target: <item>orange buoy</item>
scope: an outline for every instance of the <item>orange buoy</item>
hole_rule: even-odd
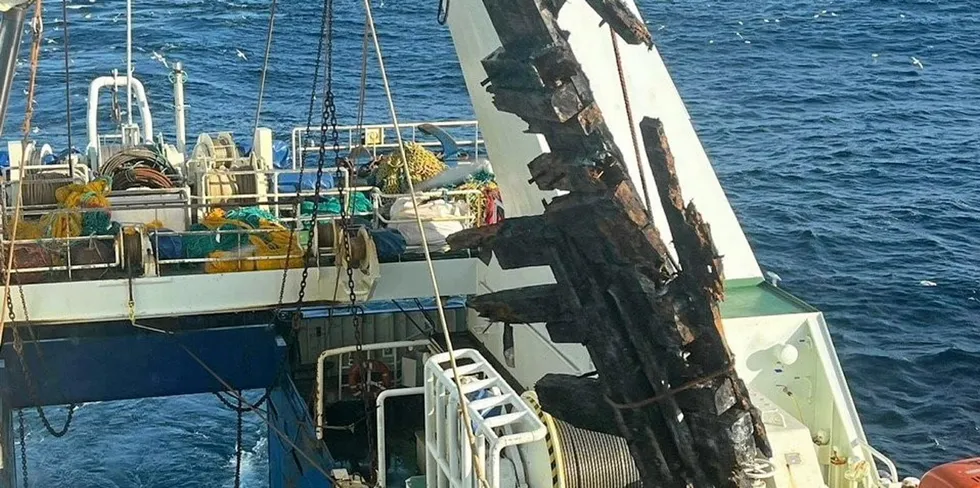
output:
[[[354,365],[350,370],[348,374],[348,386],[355,395],[360,396],[365,385],[369,391],[381,391],[390,388],[394,385],[394,380],[392,372],[385,362],[371,359],[362,361]],[[362,373],[367,375],[366,380],[362,380]]]

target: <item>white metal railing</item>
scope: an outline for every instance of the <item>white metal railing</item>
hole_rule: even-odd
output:
[[[469,400],[466,404],[476,439],[475,462],[485,468],[486,481],[491,488],[500,488],[501,454],[505,448],[534,442],[544,439],[547,429],[534,411],[521,398],[482,355],[471,349],[454,350],[463,393]],[[473,452],[465,434],[467,427],[458,413],[462,407],[453,371],[449,368],[450,352],[432,356],[425,364],[425,415],[426,487],[477,488],[482,485],[477,478]]]
[[[151,230],[156,260],[157,274],[162,276],[162,266],[184,264],[213,264],[227,262],[238,262],[238,271],[242,271],[241,263],[262,261],[285,260],[288,256],[285,250],[281,253],[265,255],[246,254],[251,241],[249,236],[264,236],[271,233],[288,231],[288,229],[246,229],[221,229],[179,232],[166,230]],[[223,236],[232,236],[237,242],[233,248],[227,250],[217,249],[225,255],[220,257],[210,255],[200,258],[161,258],[161,251],[160,240],[169,236],[178,237],[183,241],[183,237],[196,236],[218,236],[218,240]],[[288,255],[289,259],[303,258],[305,253],[292,252]],[[313,242],[316,247],[316,230],[313,229],[314,237]],[[297,237],[293,244],[302,246]]]
[[[439,148],[442,144],[417,128],[422,125],[430,125],[440,128],[453,137],[458,147],[472,152],[470,159],[475,160],[481,156],[484,144],[477,121],[443,121],[439,122],[415,122],[399,124],[404,141],[417,143],[428,148]],[[346,133],[346,143],[341,139],[340,151],[348,152],[361,145],[369,151],[372,157],[377,157],[379,152],[385,152],[397,148],[397,138],[394,133],[396,127],[392,124],[372,124],[360,126],[346,126],[338,127],[338,131],[342,134]],[[304,163],[306,155],[320,151],[321,147],[318,141],[312,144],[308,143],[307,130],[301,126],[293,129],[291,137],[291,146],[292,166],[294,170]],[[376,144],[369,140],[362,143],[362,136],[366,136],[371,131],[381,138]],[[318,138],[319,128],[310,129],[310,133],[316,133]],[[332,147],[328,146],[324,149],[332,152]],[[386,133],[391,135],[387,139],[386,143]]]
[[[126,198],[108,208],[86,208],[74,209],[79,213],[109,211],[124,216],[125,227],[145,227],[143,220],[159,220],[164,217],[164,229],[144,229],[146,234],[153,233],[150,241],[154,250],[150,264],[154,266],[158,276],[173,270],[172,265],[232,262],[247,263],[261,261],[283,261],[286,257],[286,252],[263,255],[252,255],[248,249],[250,236],[291,230],[295,233],[301,222],[308,224],[309,215],[300,215],[299,206],[296,202],[269,202],[263,205],[284,225],[284,229],[215,229],[189,231],[173,226],[175,217],[188,226],[194,209],[214,208],[209,204],[191,203],[192,198],[182,190],[167,189],[162,190],[147,190],[145,195],[125,192],[112,192],[109,197]],[[181,239],[202,235],[216,236],[220,239],[235,239],[241,243],[221,255],[202,257],[163,257],[161,243],[169,237]],[[114,240],[117,255],[115,261],[101,265],[85,265],[68,262],[64,265],[46,267],[42,270],[69,271],[88,269],[121,267],[126,250],[122,238],[118,236],[49,237],[29,240],[17,239],[18,246],[31,243],[42,244],[47,248],[68,248],[74,243],[91,239]],[[356,211],[351,214],[367,218],[376,223],[415,225],[414,218],[389,218],[382,211],[385,201],[400,198],[407,198],[408,194],[383,194],[375,187],[356,187],[344,192],[349,207],[353,192],[367,194],[372,208],[368,211]],[[465,225],[476,218],[472,211],[465,211],[458,215],[423,217],[423,223],[458,221]],[[431,198],[460,198],[480,192],[474,190],[445,192],[424,192],[417,194],[421,202]],[[56,210],[53,205],[24,206],[23,216],[29,218],[44,215]],[[307,225],[313,234],[312,255],[334,252],[336,246],[324,247],[319,245],[317,226]],[[338,219],[339,215],[319,214],[316,222],[328,222]],[[161,198],[177,191],[186,197],[170,201]],[[320,192],[325,197],[340,195],[341,189]],[[292,215],[283,215],[283,207],[290,208]],[[18,272],[40,271],[40,269],[24,268]],[[299,258],[294,249],[289,258]],[[250,266],[246,265],[240,270],[249,270]],[[139,201],[142,197],[153,201]],[[297,242],[302,247],[306,242]]]
[[[345,376],[353,365],[353,354],[359,350],[356,345],[324,350],[317,359],[317,373],[316,377],[317,395],[315,409],[315,422],[317,438],[322,440],[324,435],[325,384],[325,372],[327,359],[336,358],[338,380],[337,381],[337,399],[342,396]],[[388,359],[394,366],[394,377],[396,381],[401,377],[399,349],[427,348],[431,343],[427,338],[422,340],[387,342],[362,345],[361,350],[368,356],[364,359],[371,359],[372,352],[379,351],[378,357],[383,360]]]
[[[306,197],[315,195],[315,189],[296,191],[279,191],[280,179],[284,176],[294,175],[298,177],[301,172],[297,169],[282,170],[272,169],[265,170],[251,169],[241,170],[209,170],[198,175],[197,180],[200,195],[191,198],[204,204],[208,204],[218,201],[229,201],[253,199],[264,205],[270,200],[277,203],[279,199],[299,196]],[[257,180],[261,177],[266,179],[268,190],[264,193],[258,193],[210,194],[210,188],[212,184],[219,186],[234,185],[238,184],[236,176],[254,176]],[[351,177],[348,170],[340,167],[341,181],[337,183],[337,188],[350,188]],[[219,181],[215,183],[210,183],[209,178],[222,176],[232,177],[228,182]],[[338,195],[340,191],[336,189],[321,189],[321,195]],[[316,176],[316,172],[308,168],[303,172],[303,176]],[[373,186],[361,188],[351,188],[352,192],[373,190]],[[337,169],[333,168],[329,173],[324,172],[324,176],[333,178]],[[296,186],[301,189],[303,184],[302,179],[297,179]],[[273,213],[278,217],[279,213]]]
[[[856,442],[857,446],[865,450],[867,456],[882,462],[887,467],[889,479],[887,482],[883,482],[878,474],[879,473],[869,472],[872,481],[871,486],[880,486],[885,487],[889,483],[900,483],[896,466],[892,460],[866,442],[858,440]]]
[[[17,274],[43,272],[54,272],[63,271],[67,273],[68,281],[72,281],[74,272],[90,270],[121,268],[123,264],[121,231],[113,235],[54,238],[18,239],[13,241],[16,256],[17,249],[23,249],[31,245],[40,247],[42,251],[53,257],[53,252],[60,252],[63,248],[64,264],[52,264],[48,266],[22,267],[14,267],[11,271]],[[94,241],[112,242],[112,261],[80,264],[72,262],[72,245],[79,243],[90,243]],[[3,238],[2,245],[8,249],[12,241]]]
[[[380,393],[376,399],[376,426],[377,448],[377,457],[379,469],[377,471],[377,486],[382,487],[387,487],[387,480],[386,478],[387,472],[386,438],[385,427],[386,420],[385,409],[385,400],[389,398],[408,396],[421,395],[425,393],[425,387],[412,387],[387,390]]]

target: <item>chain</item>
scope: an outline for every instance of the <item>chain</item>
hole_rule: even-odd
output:
[[[14,348],[18,355],[24,375],[25,384],[27,385],[31,398],[36,405],[39,401],[39,396],[36,387],[36,385],[31,376],[25,359],[23,353],[23,342],[17,327],[12,328],[14,339]],[[67,415],[64,425],[59,429],[55,429],[49,420],[43,408],[38,404],[35,408],[44,426],[48,433],[57,438],[65,436],[69,430],[76,408],[76,404],[67,405]]]
[[[111,93],[112,96],[111,101],[111,118],[117,125],[121,125],[122,119],[121,109],[118,102],[118,89],[114,83]]]
[[[36,385],[32,379],[23,351],[23,339],[20,333],[20,325],[16,326],[12,325],[11,330],[14,341],[13,347],[18,357],[30,397],[46,430],[55,437],[63,437],[68,431],[76,408],[74,404],[68,406],[68,412],[64,426],[60,429],[55,429],[50,422],[40,404]],[[27,105],[23,127],[24,139],[22,143],[25,148],[30,134],[34,108],[37,69],[40,51],[40,41],[43,33],[42,6],[41,0],[36,0],[34,15],[31,24],[33,34],[30,57],[31,67],[27,100]],[[30,320],[24,291],[22,286],[14,280],[19,293],[20,300],[24,315],[23,325],[27,327],[33,336],[33,332],[30,328]],[[10,237],[11,243],[8,251],[9,256],[3,256],[3,246],[0,244],[0,257],[8,257],[9,268],[13,268],[14,241],[16,240],[16,220]],[[8,282],[5,287],[7,315],[12,324],[16,318]],[[37,338],[33,337],[36,348],[39,360],[43,360]],[[17,276],[12,269],[7,269],[6,272],[11,280]],[[20,205],[19,197],[15,213],[15,218]],[[7,214],[4,210],[3,220],[7,222]]]
[[[18,409],[19,434],[21,458],[21,465],[23,484],[24,488],[28,488],[29,485],[28,480],[27,454],[26,449],[26,430],[23,409]]]
[[[445,25],[448,18],[450,5],[450,0],[437,0],[438,4],[437,15],[436,14],[437,23],[441,25]]]
[[[333,141],[333,148],[335,153],[334,164],[336,165],[339,158],[339,134],[336,123],[336,110],[332,82],[333,44],[332,40],[333,28],[333,0],[326,0],[326,51],[327,55],[326,80],[323,107],[321,115],[320,134],[318,148],[317,171],[314,190],[313,207],[310,218],[311,226],[307,241],[307,249],[313,249],[313,241],[318,222],[322,185],[322,178],[326,155],[326,146],[328,130],[328,120],[330,124],[329,128]],[[310,269],[309,262],[306,262],[303,269],[298,296],[298,306],[302,304],[305,297],[305,290]],[[317,264],[319,266],[319,256],[315,256]],[[340,170],[338,165],[338,175]]]
[[[11,330],[13,338],[13,348],[18,357],[24,376],[24,380],[29,392],[31,399],[35,404],[40,403],[36,385],[32,378],[24,353],[24,342],[19,330],[23,325],[12,325],[16,318],[11,294],[7,292],[6,299],[7,316],[11,322]],[[49,420],[43,408],[39,405],[35,407],[46,430],[54,437],[62,437],[68,432],[77,405],[72,404],[67,407],[67,416],[64,426],[59,429],[55,429]],[[30,327],[29,316],[23,289],[20,284],[14,283],[19,292],[26,326]],[[0,260],[3,255],[3,246],[0,246]],[[40,359],[40,349],[35,339],[35,344],[38,349],[38,355]]]
[[[321,27],[316,58],[314,65],[314,73],[309,102],[308,115],[304,137],[299,143],[300,160],[296,198],[299,202],[302,197],[302,185],[305,166],[305,151],[306,143],[305,138],[311,133],[315,102],[319,84],[320,68],[327,29],[329,4],[325,0],[321,17]],[[295,227],[289,236],[278,302],[279,308],[283,304],[290,260],[294,239]],[[299,301],[296,312],[293,316],[293,331],[298,327],[299,307],[305,295],[305,289],[308,272],[308,260],[304,259],[304,275],[300,286]],[[320,180],[319,176],[322,172],[323,152],[321,149],[318,161],[318,177],[316,184],[319,188]],[[300,213],[298,204],[296,210],[296,222],[300,223]],[[307,243],[307,252],[309,251],[312,238]]]

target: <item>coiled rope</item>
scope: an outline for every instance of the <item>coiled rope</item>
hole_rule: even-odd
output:
[[[159,171],[146,167],[134,167],[115,172],[113,175],[112,186],[112,190],[118,191],[141,187],[157,189],[170,188],[174,187],[173,182],[165,175]]]
[[[146,167],[157,171],[171,178],[175,178],[179,176],[178,172],[170,163],[162,153],[152,146],[138,146],[124,149],[114,154],[103,163],[100,169],[103,175],[111,175],[119,171],[137,167]]]
[[[124,149],[114,154],[106,160],[101,169],[102,174],[112,178],[112,190],[124,190],[139,187],[145,187],[157,189],[175,187],[174,180],[179,178],[179,174],[166,158],[154,148],[145,146]]]
[[[446,164],[433,153],[417,143],[412,142],[402,145],[401,150],[395,152],[389,157],[383,159],[379,164],[376,171],[376,178],[383,191],[389,194],[403,193],[409,191],[411,187],[406,181],[406,167],[413,183],[419,183],[437,175],[446,169]]]

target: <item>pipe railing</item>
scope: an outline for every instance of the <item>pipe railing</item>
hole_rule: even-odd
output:
[[[423,122],[399,123],[405,141],[416,143],[428,148],[438,148],[442,146],[438,141],[430,140],[422,140],[421,137],[432,137],[417,128],[422,125],[431,125],[447,131],[452,136],[454,132],[461,136],[463,132],[471,134],[455,141],[459,148],[472,151],[471,159],[476,160],[480,155],[484,144],[477,121],[442,121],[438,122]],[[361,146],[370,151],[372,157],[377,158],[379,149],[383,152],[393,150],[398,147],[397,143],[361,144],[361,135],[371,130],[377,130],[386,133],[393,134],[396,129],[393,124],[372,124],[359,126],[342,126],[337,128],[339,132],[346,133],[347,144],[342,142],[339,148],[340,152],[349,152],[354,149]],[[318,153],[321,147],[318,143],[306,144],[305,140],[308,132],[305,127],[298,127],[293,129],[291,136],[291,142],[292,168],[297,168],[303,163],[306,155],[314,152]],[[319,128],[310,128],[309,133],[315,133],[319,138]],[[326,150],[331,151],[333,147],[327,146]]]
[[[25,249],[32,245],[40,247],[51,256],[56,252],[64,252],[65,264],[53,264],[49,266],[25,267],[14,267],[11,272],[17,274],[43,272],[56,272],[63,271],[67,273],[69,282],[73,280],[73,272],[88,270],[121,268],[123,264],[122,236],[121,231],[113,235],[80,236],[76,237],[57,237],[30,239],[17,239],[13,241],[7,239],[0,241],[6,249],[14,242],[15,255],[18,249]],[[76,243],[90,243],[94,241],[107,241],[112,243],[113,255],[112,261],[108,262],[80,264],[72,263],[72,245]]]
[[[315,409],[315,419],[316,435],[318,439],[322,440],[324,435],[325,420],[324,416],[325,406],[325,372],[327,359],[337,357],[337,398],[342,396],[344,381],[351,365],[351,360],[345,361],[344,357],[349,356],[358,351],[359,346],[345,346],[343,347],[324,350],[318,357],[317,362],[316,388],[317,394]],[[400,379],[400,357],[397,350],[410,348],[427,347],[432,343],[429,339],[422,339],[412,341],[402,341],[367,344],[360,346],[360,350],[366,354],[365,359],[369,359],[373,351],[390,349],[394,367],[394,381]]]
[[[297,232],[300,223],[304,223],[314,233],[313,249],[304,249],[301,257],[289,252],[290,258],[336,254],[336,246],[318,246],[318,226],[309,225],[310,216],[299,215],[299,206],[294,194],[271,194],[277,200],[263,202],[285,227],[281,229],[243,229],[183,231],[164,229],[146,229],[153,236],[150,242],[153,246],[152,261],[158,275],[162,275],[165,267],[183,264],[201,264],[229,262],[283,261],[286,257],[286,251],[267,255],[254,255],[241,248],[249,245],[249,236],[286,231]],[[89,212],[184,210],[184,226],[191,224],[191,215],[197,210],[240,206],[232,203],[221,204],[207,201],[208,197],[187,196],[181,201],[155,201],[120,202],[108,208],[85,208],[61,209],[52,205],[24,206],[21,214],[29,218],[60,211],[82,214]],[[182,251],[180,257],[161,258],[161,240],[168,237],[181,238],[206,235],[238,239],[239,244],[222,255],[188,258]],[[63,265],[40,268],[20,268],[16,272],[55,271],[69,271],[69,281],[72,270],[123,267],[125,254],[124,241],[120,234],[115,236],[82,237],[46,237],[42,239],[17,239],[17,246],[35,243],[68,248],[74,243],[91,239],[115,240],[116,257],[113,262],[93,265],[69,263]],[[355,192],[369,195],[372,205],[371,211],[352,212],[356,216],[368,217],[376,224],[415,223],[414,219],[386,217],[382,211],[387,201],[408,197],[408,194],[386,194],[371,185],[342,190],[337,188],[320,192],[324,196],[339,196],[343,191],[349,209],[352,201],[350,196]],[[451,200],[479,194],[479,190],[422,191],[417,195],[422,201],[433,198]],[[459,215],[423,218],[423,222],[458,221],[471,222],[476,218],[472,211],[468,210]],[[317,223],[336,221],[341,215],[322,214],[317,217]],[[110,200],[115,196],[135,196],[128,192],[114,192],[109,195]],[[291,215],[283,217],[283,207],[289,207]],[[242,198],[256,198],[263,195],[235,195]],[[145,223],[134,224],[124,223],[124,227],[141,226],[145,227]],[[174,189],[158,190],[168,194]],[[174,222],[164,222],[165,226],[173,226]],[[300,249],[306,243],[299,239]],[[242,171],[250,175],[254,171]],[[281,171],[275,174],[290,172]]]

